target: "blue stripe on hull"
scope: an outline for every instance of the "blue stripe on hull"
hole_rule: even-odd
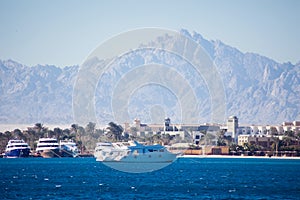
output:
[[[29,157],[30,151],[30,149],[17,149],[13,150],[10,151],[6,152],[5,153],[5,157]]]

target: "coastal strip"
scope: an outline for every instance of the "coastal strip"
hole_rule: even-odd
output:
[[[245,158],[250,159],[298,159],[296,160],[300,159],[300,157],[296,157],[282,156],[281,157],[277,156],[270,156],[272,157],[266,156],[244,156],[228,155],[182,155],[177,157],[178,158],[226,158],[243,159]]]

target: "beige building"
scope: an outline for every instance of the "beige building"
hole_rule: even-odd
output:
[[[238,145],[243,146],[248,143],[253,145],[253,144],[265,147],[270,147],[270,144],[271,146],[273,142],[274,144],[274,137],[257,136],[245,135],[239,135],[238,138]]]
[[[229,153],[229,147],[227,146],[206,146],[199,149],[188,149],[184,150],[184,154],[187,155],[228,155]]]

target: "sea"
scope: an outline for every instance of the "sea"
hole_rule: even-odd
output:
[[[41,158],[30,158],[8,159],[3,159],[0,159],[0,199],[156,199],[259,199],[300,199],[300,160],[288,159],[273,159],[267,158],[263,159],[231,158],[180,158],[171,164],[164,168],[156,171],[145,173],[127,173],[113,169],[95,160],[95,158],[53,158],[49,159]]]

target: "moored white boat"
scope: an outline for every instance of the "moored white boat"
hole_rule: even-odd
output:
[[[81,153],[80,152],[75,142],[71,140],[61,140],[59,144],[60,149],[60,153],[61,157],[79,157],[77,156]]]
[[[61,157],[60,154],[60,150],[59,145],[57,139],[53,138],[40,138],[38,141],[36,150],[36,154],[45,158]]]
[[[4,157],[10,158],[27,157],[30,155],[30,148],[28,144],[23,140],[19,140],[15,139],[16,140],[9,140],[8,145],[7,143],[6,149],[4,155]]]

